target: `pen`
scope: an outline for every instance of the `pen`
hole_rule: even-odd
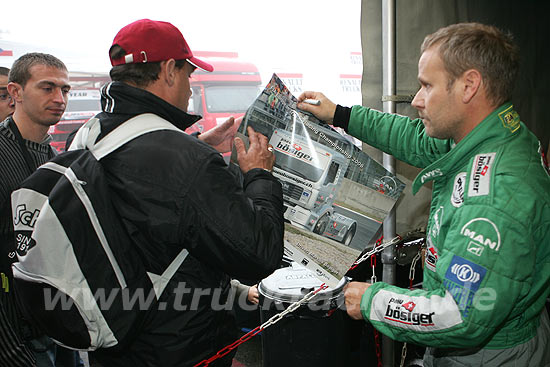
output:
[[[302,102],[307,103],[312,105],[316,105],[317,106],[321,104],[320,100],[314,99],[306,99]]]

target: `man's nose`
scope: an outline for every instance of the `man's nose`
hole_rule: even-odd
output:
[[[421,91],[419,90],[415,95],[411,104],[414,108],[419,109],[423,108],[424,104],[424,101],[421,95]]]
[[[66,103],[66,96],[64,92],[61,88],[56,88],[54,93],[54,101],[57,103]]]

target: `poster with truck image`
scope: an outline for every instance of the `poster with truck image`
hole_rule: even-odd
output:
[[[318,276],[339,280],[364,249],[373,244],[380,235],[381,223],[396,202],[405,186],[399,179],[363,152],[350,140],[340,134],[330,126],[296,107],[297,99],[274,73],[270,81],[247,111],[239,128],[238,135],[246,140],[246,130],[248,126],[266,136],[273,147],[276,158],[273,174],[282,184],[285,209],[285,252],[294,260],[316,272]]]

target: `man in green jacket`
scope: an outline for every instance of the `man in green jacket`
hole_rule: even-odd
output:
[[[359,139],[410,164],[423,169],[413,183],[413,193],[430,180],[434,183],[427,233],[427,254],[424,265],[423,289],[408,290],[380,282],[375,284],[351,282],[345,293],[347,312],[352,318],[368,320],[381,332],[396,340],[427,346],[424,362],[426,366],[503,366],[514,365],[543,366],[550,365],[549,339],[550,331],[545,305],[550,289],[550,178],[539,141],[525,126],[510,102],[518,65],[518,51],[510,36],[491,26],[470,23],[447,26],[426,37],[421,48],[418,77],[421,86],[412,103],[419,113],[419,120],[385,113],[360,106],[349,108],[336,105],[319,92],[304,92],[299,99],[314,98],[322,102],[317,106],[301,102],[298,107],[342,128]]]

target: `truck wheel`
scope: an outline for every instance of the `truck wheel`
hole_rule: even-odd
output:
[[[356,225],[354,222],[351,227],[348,230],[342,241],[342,242],[344,245],[349,247],[355,234],[356,230]]]
[[[325,213],[317,222],[314,228],[313,227],[313,232],[317,234],[322,235],[324,232],[328,223],[330,215],[330,213]]]

